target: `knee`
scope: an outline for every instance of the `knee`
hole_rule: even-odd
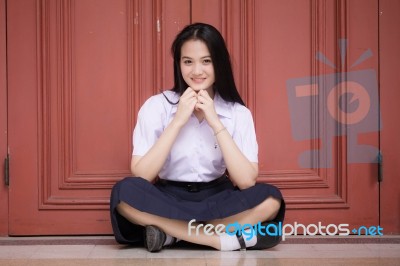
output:
[[[272,197],[267,198],[268,201],[269,199],[274,210],[279,211],[281,204],[281,199],[275,198],[271,196]]]
[[[125,217],[127,216],[125,215],[129,212],[130,206],[128,204],[123,201],[122,201],[117,204],[116,209],[118,212],[120,214]]]
[[[261,204],[263,213],[266,213],[268,217],[267,216],[267,220],[273,220],[277,215],[280,209],[281,205],[281,199],[275,198],[271,196],[270,196]]]

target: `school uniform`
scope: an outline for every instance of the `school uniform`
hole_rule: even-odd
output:
[[[128,177],[116,183],[112,190],[110,206],[112,225],[116,241],[120,243],[130,244],[143,242],[143,227],[130,223],[115,210],[120,200],[141,211],[173,219],[188,221],[194,219],[205,222],[211,220],[224,218],[252,208],[271,196],[282,200],[281,207],[275,221],[283,222],[285,210],[285,204],[279,190],[274,186],[267,184],[258,184],[248,189],[240,190],[234,186],[225,173],[226,169],[222,154],[212,128],[208,124],[205,119],[200,123],[193,113],[188,121],[180,131],[165,163],[159,174],[159,180],[153,184],[140,177]],[[168,102],[162,93],[149,98],[140,109],[136,126],[133,133],[133,155],[144,156],[147,152],[151,148],[174,117],[178,106]],[[246,107],[240,104],[224,101],[217,93],[214,98],[214,104],[216,112],[225,127],[242,153],[252,162],[258,162],[258,148],[252,115]],[[164,91],[165,96],[172,102],[178,102],[180,96],[172,91]]]

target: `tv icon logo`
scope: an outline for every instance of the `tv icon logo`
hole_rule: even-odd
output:
[[[380,131],[381,127],[379,108],[379,101],[377,77],[375,70],[369,69],[356,71],[344,72],[309,77],[295,78],[287,80],[287,90],[289,103],[292,135],[295,140],[300,141],[320,139],[320,148],[304,151],[298,158],[300,167],[309,168],[328,168],[332,167],[333,155],[333,139],[338,136],[347,136],[347,163],[373,163],[378,161],[379,151],[375,146],[357,143],[358,134]],[[352,66],[358,65],[373,54],[369,49]],[[326,57],[319,53],[317,59],[329,65],[334,66]],[[341,40],[339,44],[341,48],[341,53],[345,55],[346,44],[345,40]],[[342,64],[345,57],[342,56]]]

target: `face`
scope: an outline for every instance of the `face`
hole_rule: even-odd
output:
[[[210,96],[213,96],[213,85],[215,81],[214,69],[211,57],[208,49],[206,45],[203,41],[199,40],[189,40],[182,45],[181,52],[180,66],[182,75],[184,80],[191,88],[197,92],[201,90],[207,90]]]

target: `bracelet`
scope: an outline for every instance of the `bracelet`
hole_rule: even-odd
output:
[[[226,130],[226,127],[224,127],[213,134],[215,135],[213,136],[216,136],[223,131]]]

